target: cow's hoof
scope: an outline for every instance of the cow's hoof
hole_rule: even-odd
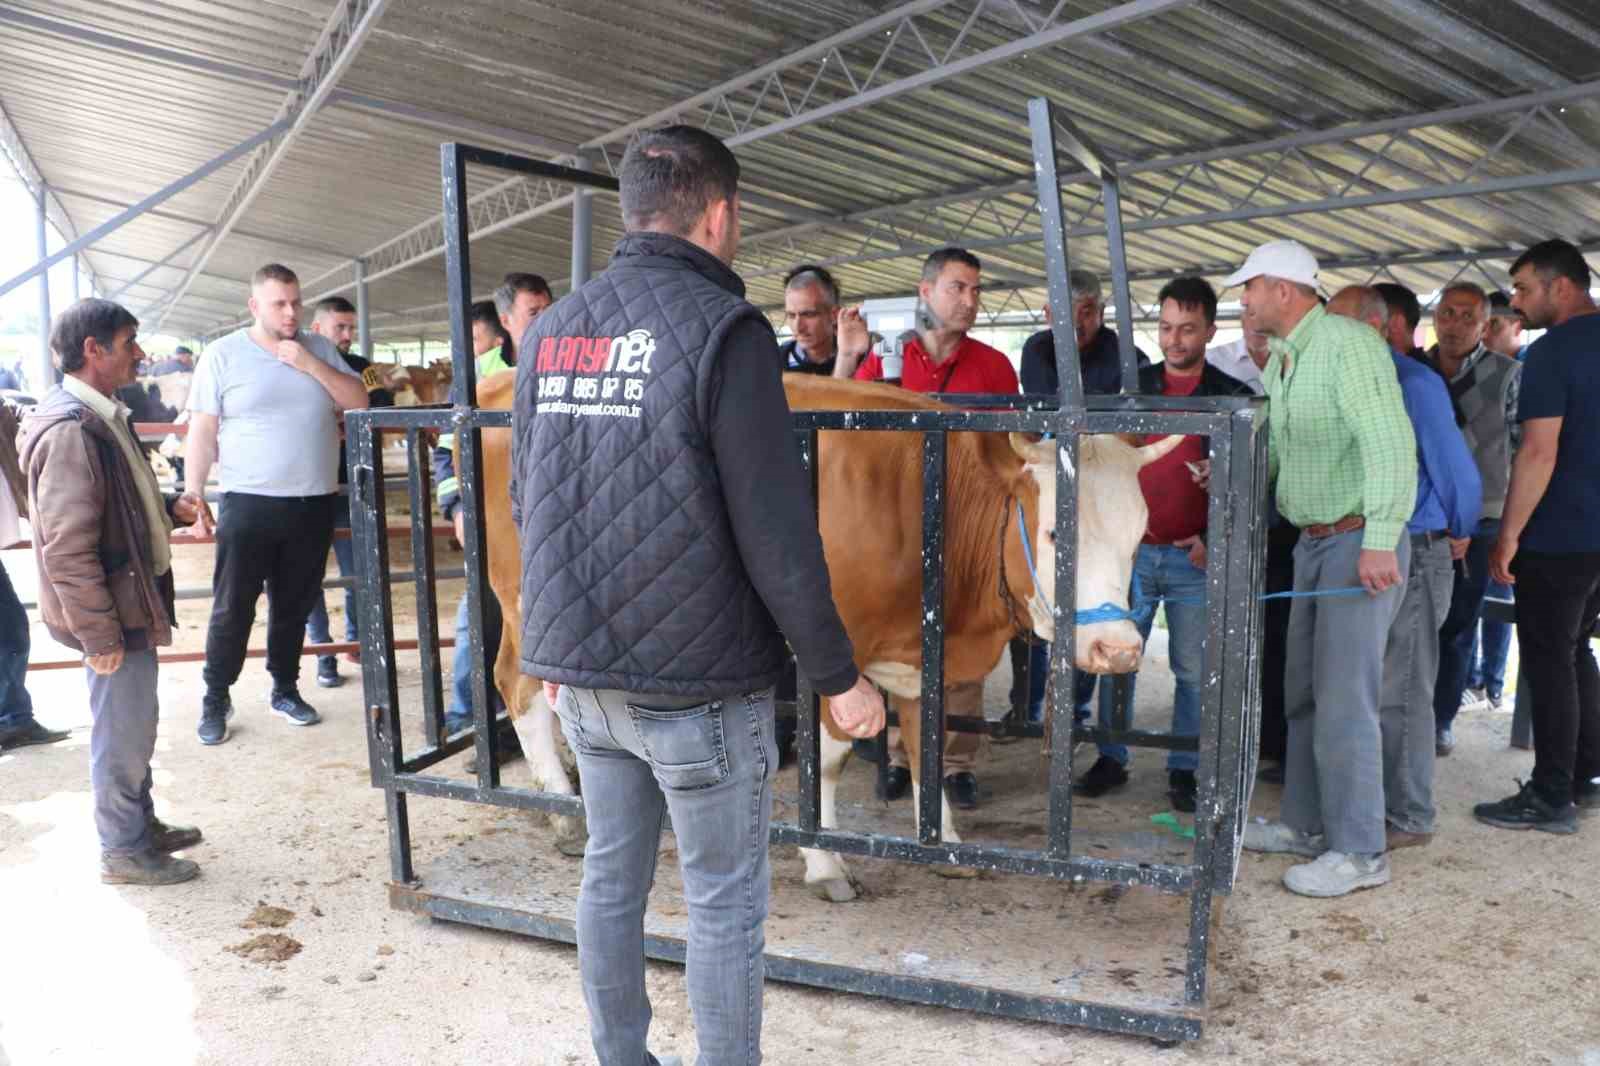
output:
[[[961,880],[978,878],[979,872],[977,868],[940,864],[934,864],[932,868],[937,875],[949,879]]]
[[[583,858],[588,837],[585,824],[580,820],[565,816],[552,816],[552,824],[555,830],[555,847],[560,854],[572,858]]]
[[[856,890],[847,878],[831,878],[820,881],[808,882],[808,888],[819,898],[825,901],[837,903],[850,902],[857,898]]]

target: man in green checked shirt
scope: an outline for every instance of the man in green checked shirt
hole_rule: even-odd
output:
[[[1269,452],[1280,513],[1303,532],[1294,553],[1295,593],[1288,630],[1285,693],[1288,739],[1280,822],[1250,824],[1243,843],[1250,850],[1293,853],[1314,860],[1291,868],[1283,875],[1286,888],[1305,896],[1332,897],[1388,883],[1379,701],[1387,633],[1400,605],[1411,546],[1406,524],[1413,511],[1417,482],[1416,444],[1390,353],[1381,338],[1364,324],[1328,315],[1317,300],[1317,260],[1294,241],[1274,241],[1257,248],[1224,285],[1243,285],[1244,321],[1272,338],[1272,354],[1262,374],[1268,406]],[[1328,594],[1361,587],[1366,595]]]

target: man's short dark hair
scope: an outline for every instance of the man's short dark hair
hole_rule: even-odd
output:
[[[967,250],[957,247],[947,247],[931,253],[924,262],[921,277],[922,282],[932,283],[937,280],[946,265],[952,262],[961,263],[981,273],[982,267],[979,258]]]
[[[174,351],[174,356],[183,355],[188,355],[192,356],[194,353],[189,347],[182,345],[178,345]]]
[[[50,341],[63,373],[73,373],[82,369],[86,362],[83,349],[86,340],[91,337],[104,347],[110,348],[119,332],[130,326],[137,329],[140,321],[121,305],[108,300],[91,297],[79,300],[58,315],[53,323]]]
[[[1381,294],[1391,316],[1398,311],[1402,313],[1409,329],[1414,332],[1420,323],[1421,317],[1421,308],[1417,295],[1407,287],[1396,283],[1386,282],[1371,286]]]
[[[1170,299],[1177,303],[1180,308],[1191,310],[1197,306],[1201,309],[1208,325],[1216,322],[1217,294],[1207,281],[1197,276],[1186,276],[1171,280],[1159,291],[1157,303],[1158,307]]]
[[[836,307],[841,305],[840,290],[834,277],[823,266],[812,264],[802,264],[793,268],[785,275],[784,282],[785,291],[808,287],[814,285],[821,289],[824,299],[828,305]]]
[[[499,314],[510,314],[514,306],[519,293],[528,292],[547,297],[553,301],[554,297],[549,284],[543,276],[537,274],[522,272],[513,272],[505,275],[502,283],[494,292],[492,300]]]
[[[257,269],[252,277],[252,287],[260,285],[267,281],[274,281],[284,284],[290,284],[299,285],[299,279],[296,273],[288,267],[278,263],[269,263]]]
[[[1591,272],[1580,250],[1570,242],[1560,239],[1551,239],[1537,244],[1526,250],[1511,266],[1510,273],[1514,275],[1525,266],[1531,265],[1542,280],[1548,282],[1564,276],[1587,293],[1591,283]]]
[[[675,125],[641,134],[628,148],[622,161],[619,194],[625,229],[629,232],[652,230],[683,236],[690,232],[712,203],[720,199],[732,202],[737,195],[740,167],[732,152],[716,136],[696,127]]]
[[[320,300],[315,306],[314,315],[319,316],[325,314],[354,314],[358,309],[346,298],[335,295]]]

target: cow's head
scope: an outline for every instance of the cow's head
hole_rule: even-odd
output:
[[[1097,435],[1080,439],[1078,467],[1077,610],[1089,610],[1108,603],[1127,609],[1134,557],[1147,525],[1148,513],[1137,476],[1140,467],[1169,453],[1183,438],[1174,435],[1138,448],[1114,436]],[[1024,474],[1037,486],[1037,506],[1027,518],[1036,560],[1037,590],[1031,577],[1023,573],[1031,624],[1040,638],[1054,640],[1055,620],[1053,599],[1055,587],[1057,464],[1065,453],[1054,440],[1035,441],[1019,434],[1011,434],[1012,447],[1024,461]],[[1077,625],[1075,632],[1075,661],[1078,669],[1104,674],[1127,673],[1138,669],[1143,644],[1133,623],[1126,619]]]

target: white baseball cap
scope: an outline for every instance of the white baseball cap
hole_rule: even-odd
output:
[[[1259,276],[1266,275],[1313,287],[1317,285],[1318,264],[1311,252],[1297,241],[1285,239],[1262,244],[1253,250],[1239,269],[1223,280],[1223,288],[1229,288],[1244,284]]]

